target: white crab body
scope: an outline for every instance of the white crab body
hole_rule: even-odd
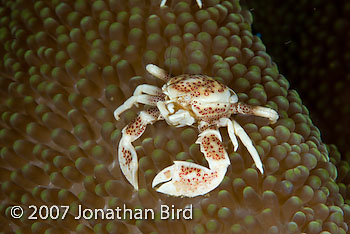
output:
[[[226,86],[222,84],[210,77],[202,75],[180,75],[169,80],[162,88],[163,93],[167,95],[170,100],[184,101],[189,104],[195,102],[211,103],[218,102],[224,102],[229,103],[231,94],[232,93],[236,96],[234,92]]]
[[[204,75],[181,75],[170,79],[162,88],[162,91],[165,95],[165,105],[169,113],[168,114],[164,108],[160,107],[161,113],[168,116],[168,123],[177,127],[188,125],[190,126],[204,120],[208,122],[216,121],[222,117],[228,117],[231,115],[230,110],[230,104],[237,103],[238,99],[237,96],[233,90],[224,85],[212,78]]]
[[[219,112],[218,106],[223,107],[220,112],[224,115],[228,113],[230,103],[234,103],[238,101],[237,95],[231,89],[215,80],[210,77],[201,75],[200,76],[192,75],[184,75],[171,79],[162,89],[163,93],[166,94],[170,101],[179,104],[183,108],[189,111],[198,118],[216,116]]]
[[[251,140],[244,130],[236,121],[229,119],[230,115],[238,113],[254,115],[269,118],[272,124],[279,118],[277,112],[269,108],[258,106],[254,107],[238,102],[238,98],[234,91],[223,84],[212,78],[204,75],[182,75],[172,78],[163,69],[151,64],[146,66],[147,71],[166,82],[162,89],[155,86],[144,84],[137,87],[133,95],[122,105],[115,110],[114,115],[118,121],[120,114],[138,103],[148,104],[155,107],[140,112],[139,116],[123,129],[118,151],[119,164],[124,175],[134,188],[138,189],[137,171],[138,165],[136,152],[131,143],[141,136],[145,130],[147,124],[152,124],[156,121],[164,119],[169,124],[177,127],[188,126],[193,126],[198,128],[200,134],[196,143],[200,145],[201,150],[209,164],[209,168],[193,163],[177,161],[157,174],[152,183],[153,187],[164,182],[156,191],[175,196],[186,196],[191,197],[205,194],[216,188],[221,182],[230,163],[227,153],[223,146],[218,127],[226,127],[235,151],[238,147],[237,135],[249,151],[258,170],[263,174],[263,168],[261,160]]]

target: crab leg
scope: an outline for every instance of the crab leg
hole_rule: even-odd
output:
[[[165,183],[155,190],[159,192],[174,196],[180,196],[193,197],[206,194],[216,188],[221,182],[226,174],[227,168],[230,163],[227,153],[223,147],[219,130],[207,129],[200,134],[196,143],[200,144],[200,148],[209,164],[209,169],[195,163],[182,161],[175,161],[174,164],[164,169],[156,175],[153,181],[152,188],[161,183]]]
[[[142,94],[140,95],[132,96],[128,99],[114,111],[114,116],[116,120],[120,120],[119,115],[125,111],[129,109],[134,105],[137,105],[137,103],[148,104],[146,105],[156,106],[156,104],[159,100],[160,101],[164,100],[163,96],[154,96],[146,94]]]
[[[138,96],[144,94],[149,94],[147,95],[162,97],[163,95],[162,90],[159,88],[155,86],[146,84],[142,84],[137,86],[133,94],[133,96]],[[138,102],[134,103],[135,106],[138,107]]]
[[[142,84],[137,86],[133,94],[133,96],[137,96],[142,94],[143,93],[155,96],[161,96],[162,94],[162,90],[159,88],[155,86],[146,84]]]
[[[140,137],[144,133],[147,124],[151,124],[158,120],[160,114],[157,108],[151,108],[145,111],[141,111],[136,119],[129,123],[122,131],[122,137],[119,144],[118,153],[119,164],[122,171],[126,178],[132,185],[138,191],[138,183],[137,174],[138,166],[137,155],[135,149],[131,143]]]
[[[196,0],[197,4],[199,8],[202,8],[202,1],[200,0]],[[167,1],[168,0],[162,0],[160,6],[161,7],[165,6],[165,5]]]
[[[239,123],[233,120],[233,128],[236,135],[240,138],[242,142],[245,146],[252,157],[255,164],[262,174],[264,173],[261,160],[257,151],[252,142],[250,138],[244,130],[240,125]]]
[[[218,123],[218,127],[227,127],[228,133],[231,141],[234,147],[234,150],[235,152],[238,148],[238,142],[236,137],[235,132],[232,121],[228,118],[221,118]]]
[[[199,8],[202,8],[202,1],[200,0],[196,0],[197,4]]]
[[[148,64],[146,67],[146,69],[149,73],[158,78],[166,82],[171,78],[170,74],[168,73],[164,70],[155,65],[151,64]],[[166,1],[163,0],[164,4],[165,4]]]
[[[168,0],[162,0],[160,4],[160,7],[166,6],[165,5],[167,1]]]
[[[278,113],[274,110],[270,108],[259,106],[251,106],[243,103],[237,102],[239,103],[232,103],[230,107],[232,112],[235,113],[247,114],[252,115],[268,118],[272,124],[276,123],[279,117]]]

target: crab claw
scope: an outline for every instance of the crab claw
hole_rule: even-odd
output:
[[[189,162],[181,161],[174,161],[174,164],[164,169],[156,175],[152,183],[152,187],[154,187],[161,183],[165,183],[155,190],[157,191],[166,194],[174,196],[178,196],[193,197],[206,194],[216,188],[220,184],[224,177],[226,173],[227,167],[221,168],[217,170],[212,170],[197,164]]]
[[[126,178],[134,188],[136,190],[138,190],[138,183],[137,174],[138,166],[137,155],[135,149],[132,145],[130,140],[127,140],[122,138],[120,141],[119,145],[118,154],[118,158],[121,170]]]
[[[200,134],[196,143],[200,144],[200,148],[209,164],[209,168],[191,162],[179,161],[175,161],[173,165],[166,168],[157,174],[152,183],[152,187],[154,187],[161,183],[167,182],[160,186],[156,191],[173,196],[180,196],[193,197],[206,194],[216,188],[221,182],[226,174],[227,168],[230,163],[227,153],[222,144],[219,130],[207,129]]]
[[[197,139],[196,143],[200,145],[200,149],[203,154],[208,162],[209,166],[210,169],[221,168],[227,167],[230,163],[230,161],[226,151],[223,145],[222,146],[222,141],[220,133],[218,130],[208,129],[199,134],[199,138]]]
[[[138,190],[138,180],[137,175],[138,165],[137,154],[135,149],[132,144],[132,142],[139,138],[144,132],[148,124],[151,124],[158,120],[160,114],[157,108],[151,108],[140,112],[138,116],[125,127],[123,128],[122,133],[122,137],[119,144],[118,151],[118,155],[119,165],[122,171],[126,178],[135,189]]]

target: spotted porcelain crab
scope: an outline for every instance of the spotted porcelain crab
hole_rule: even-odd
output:
[[[133,95],[114,111],[114,115],[117,121],[121,113],[139,103],[150,105],[151,108],[141,111],[136,119],[130,123],[123,129],[118,151],[119,164],[124,175],[137,191],[138,187],[137,171],[138,167],[137,153],[131,143],[142,135],[146,128],[146,124],[152,124],[158,120],[165,120],[168,124],[176,127],[189,126],[196,126],[200,132],[196,143],[200,145],[200,149],[208,162],[209,168],[191,162],[181,161],[175,161],[174,164],[160,171],[155,177],[152,183],[152,188],[164,182],[156,191],[170,195],[192,197],[205,194],[216,188],[222,181],[230,163],[228,155],[222,143],[219,127],[227,127],[229,137],[236,151],[238,147],[237,135],[246,147],[259,171],[263,174],[263,167],[259,156],[249,137],[241,126],[235,120],[231,120],[230,116],[237,113],[261,116],[269,119],[271,123],[275,123],[279,117],[276,111],[269,108],[258,106],[251,106],[238,102],[238,98],[234,91],[223,84],[210,77],[203,75],[183,75],[172,77],[164,70],[150,63],[145,70],[167,83],[161,89],[155,86],[144,84],[137,86]]]

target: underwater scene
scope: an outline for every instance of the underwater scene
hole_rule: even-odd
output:
[[[170,234],[174,233],[311,234],[343,234],[350,232],[350,151],[348,147],[350,134],[349,116],[350,112],[350,1],[340,0],[335,2],[318,0],[278,1],[274,0],[63,0],[0,0],[0,233],[125,233]]]

